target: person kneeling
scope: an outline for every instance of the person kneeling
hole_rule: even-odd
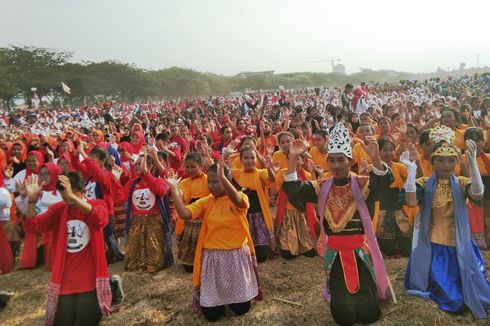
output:
[[[27,228],[32,232],[53,232],[54,263],[48,290],[46,325],[98,325],[103,314],[109,314],[112,310],[111,303],[112,297],[107,265],[104,252],[104,242],[103,229],[108,222],[108,212],[105,202],[101,200],[86,200],[83,193],[85,184],[81,174],[70,172],[64,175],[59,176],[56,187],[61,193],[63,201],[53,205],[43,214],[37,215],[34,207],[42,192],[42,182],[40,183],[37,175],[30,176],[24,184],[28,199],[27,220]]]
[[[253,241],[248,226],[246,213],[250,203],[246,195],[236,190],[230,181],[232,175],[222,162],[218,164],[213,164],[208,170],[208,186],[210,194],[187,206],[183,204],[178,187],[179,180],[176,175],[165,178],[171,190],[176,210],[180,218],[185,220],[196,219],[202,219],[202,226],[197,245],[194,261],[193,282],[196,290],[193,305],[196,312],[202,312],[208,321],[216,321],[222,316],[226,305],[237,315],[242,315],[249,311],[252,299],[262,300],[259,282]]]

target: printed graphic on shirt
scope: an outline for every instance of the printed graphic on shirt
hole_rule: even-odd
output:
[[[96,186],[96,182],[88,182],[85,188],[85,198],[88,199],[93,200],[97,199],[96,196],[95,190]]]
[[[143,188],[141,189],[135,190],[132,196],[132,202],[135,207],[140,210],[147,210],[151,209],[154,205],[155,201],[155,195],[147,188]]]
[[[68,253],[74,253],[79,252],[84,249],[87,245],[90,239],[90,231],[86,223],[80,220],[68,220],[67,223],[67,230],[68,234],[67,241],[67,249]]]

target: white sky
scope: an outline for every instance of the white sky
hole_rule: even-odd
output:
[[[407,1],[369,0],[358,1],[322,0],[61,0],[0,0],[0,46],[27,45],[46,47],[75,52],[74,60],[100,61],[112,59],[135,64],[141,68],[158,69],[176,66],[228,75],[232,75],[242,71],[273,70],[277,73],[303,71],[331,72],[330,62],[306,63],[310,61],[340,58],[350,74],[360,68],[389,69],[412,72],[432,72],[439,66],[445,69],[458,67],[460,62],[466,62],[468,67],[475,67],[478,53],[481,66],[490,64],[490,1],[418,0]]]

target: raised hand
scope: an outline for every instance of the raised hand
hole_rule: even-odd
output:
[[[179,178],[177,172],[173,170],[168,173],[168,174],[165,178],[165,180],[167,184],[170,188],[177,189],[179,184],[181,180],[181,178]]]
[[[223,182],[226,178],[224,170],[225,163],[224,162],[221,158],[220,160],[217,164],[217,171],[218,179],[221,181],[219,182]]]
[[[416,147],[413,143],[409,142],[408,142],[406,147],[409,153],[409,157],[410,161],[416,161],[419,159],[418,154]]]
[[[406,124],[405,120],[402,120],[399,126],[395,128],[401,133],[399,134],[406,134],[407,130],[407,122]]]
[[[64,175],[60,175],[58,178],[59,181],[64,190],[61,192],[65,195],[64,197],[70,201],[71,199],[75,197],[74,193],[73,193],[70,181],[68,177]]]
[[[15,183],[16,192],[18,192],[22,197],[26,197],[27,195],[27,190],[25,181],[23,182],[19,180],[16,180]]]
[[[44,183],[45,182],[39,183],[39,179],[37,175],[33,174],[34,175],[31,175],[25,180],[26,194],[28,198],[28,201],[38,201],[38,200],[41,195],[42,191],[42,187]]]
[[[123,170],[120,166],[114,165],[111,171],[113,175],[116,180],[120,180],[120,176],[121,177],[123,173]]]
[[[408,151],[406,151],[401,154],[399,161],[403,164],[408,168],[417,169],[417,164],[416,166],[415,160],[411,160],[410,157],[410,152]]]
[[[371,171],[371,167],[369,163],[366,159],[361,159],[358,169],[359,175],[369,175]]]
[[[379,148],[378,143],[376,137],[372,136],[367,138],[368,143],[366,145],[364,142],[360,142],[364,150],[371,158],[375,158],[379,156]]]
[[[306,152],[307,148],[305,143],[301,140],[296,140],[292,142],[290,146],[289,155],[299,156]]]
[[[471,139],[466,141],[467,153],[468,159],[476,161],[477,153],[478,150],[477,147],[476,143],[472,140]]]
[[[485,128],[490,128],[490,109],[485,116],[484,119],[484,124]]]

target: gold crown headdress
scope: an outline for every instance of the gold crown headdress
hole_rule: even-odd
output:
[[[433,144],[438,143],[442,141],[449,143],[453,143],[454,139],[455,139],[455,135],[454,131],[450,128],[446,126],[442,125],[439,126],[431,129],[430,130],[429,137]]]
[[[431,157],[441,156],[450,157],[457,157],[459,156],[458,152],[455,147],[447,143],[444,143],[439,147],[435,151],[431,153]]]
[[[446,126],[442,125],[437,127],[430,130],[429,137],[434,145],[438,143],[445,142],[441,146],[437,148],[437,150],[431,153],[431,157],[439,156],[443,156],[450,157],[454,156],[458,157],[459,156],[458,152],[454,146],[451,146],[455,138],[455,134],[453,130]]]

